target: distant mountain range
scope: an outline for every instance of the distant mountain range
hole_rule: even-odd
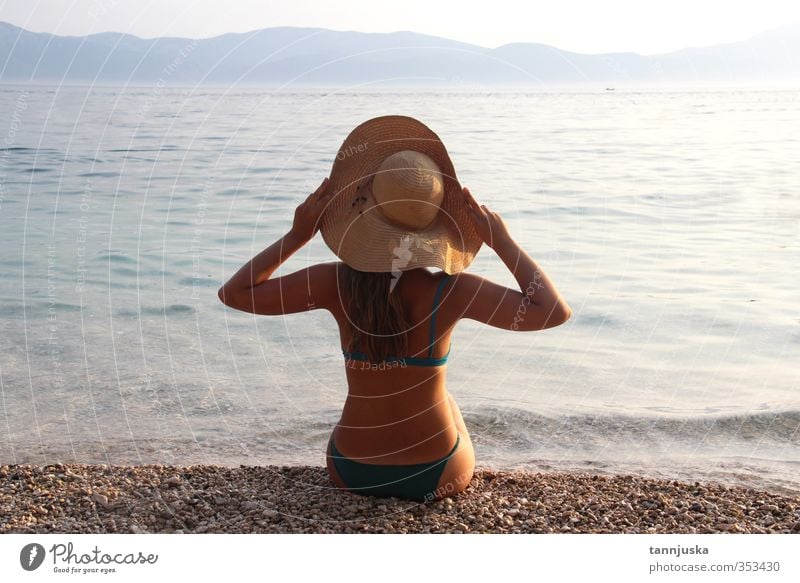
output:
[[[800,83],[800,24],[788,25],[752,36],[747,40],[648,56],[632,53],[580,54],[537,43],[513,43],[493,49],[414,32],[364,33],[290,27],[268,28],[245,33],[232,33],[206,39],[167,38],[143,39],[123,33],[103,33],[80,37],[35,33],[0,21],[0,83],[135,84],[181,85],[186,84],[245,84],[339,86],[343,84],[460,86],[479,85],[593,86],[620,86],[680,84],[719,85]]]

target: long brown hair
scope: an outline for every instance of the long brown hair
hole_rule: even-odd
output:
[[[340,263],[343,270],[343,276],[339,278],[340,294],[346,309],[347,323],[350,333],[350,342],[349,351],[357,351],[365,353],[370,362],[378,362],[391,355],[401,357],[407,355],[408,345],[407,331],[409,326],[399,293],[395,289],[390,292],[392,272],[364,272],[356,270],[346,264]],[[341,288],[345,290],[342,295]]]

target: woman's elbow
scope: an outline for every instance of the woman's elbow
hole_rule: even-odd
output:
[[[556,325],[560,325],[565,323],[571,318],[572,314],[572,310],[570,306],[566,304],[559,304],[557,308],[554,311],[553,316],[556,322],[555,326]]]
[[[559,326],[567,322],[572,317],[572,310],[568,305],[559,303],[554,307],[548,310],[544,310],[545,318],[544,325],[536,329],[547,329]]]
[[[227,306],[232,307],[236,307],[235,295],[233,293],[230,289],[226,289],[223,285],[218,291],[218,297],[221,302]]]
[[[532,312],[528,312],[524,315],[517,314],[510,330],[526,332],[538,331],[556,327],[568,321],[572,315],[572,311],[570,307],[559,303],[550,307],[537,306]]]

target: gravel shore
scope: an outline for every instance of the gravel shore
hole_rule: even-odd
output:
[[[289,466],[121,466],[74,464],[43,465],[0,465],[0,533],[513,533],[800,533],[800,496],[787,496],[746,488],[707,483],[660,480],[633,475],[596,475],[585,473],[538,473],[520,470],[500,471],[478,467],[467,490],[454,496],[425,504],[393,498],[372,498],[339,490],[330,482],[325,467]]]

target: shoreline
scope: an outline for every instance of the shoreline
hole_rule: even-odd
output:
[[[428,504],[394,498],[374,498],[339,490],[330,482],[326,468],[319,466],[268,466],[55,464],[43,465],[0,465],[0,533],[534,533],[800,533],[800,495],[784,495],[751,488],[708,482],[657,479],[633,474],[606,475],[583,472],[535,472],[527,470],[498,470],[478,465],[466,491]]]

